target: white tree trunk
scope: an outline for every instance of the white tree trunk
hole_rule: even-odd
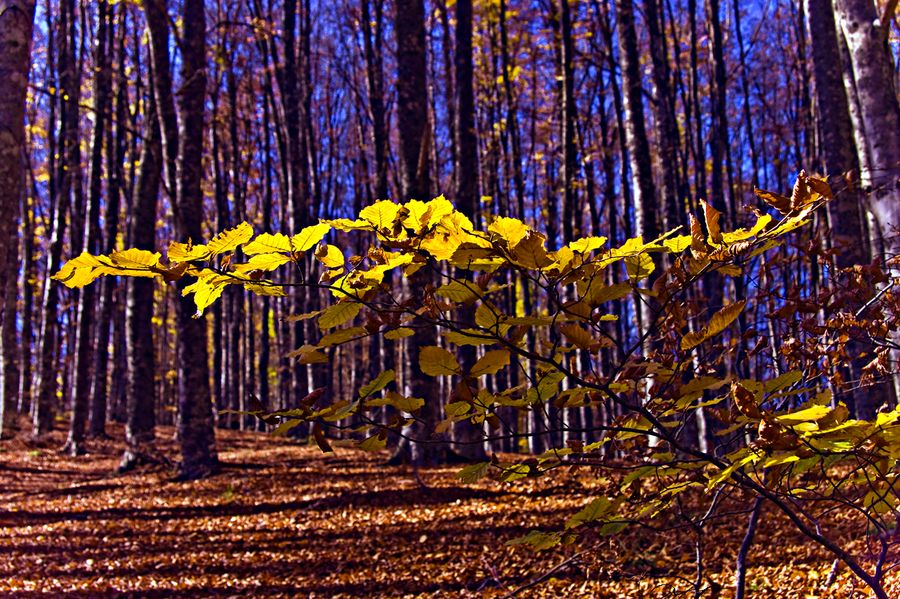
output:
[[[900,254],[900,139],[900,106],[897,101],[893,77],[892,60],[873,0],[833,0],[838,29],[846,44],[853,89],[847,90],[859,103],[854,125],[860,158],[862,184],[869,192],[869,208],[875,218],[887,257]]]

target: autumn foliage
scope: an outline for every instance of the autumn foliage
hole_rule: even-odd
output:
[[[376,336],[395,341],[432,327],[440,332],[440,344],[421,347],[411,377],[445,377],[450,397],[439,420],[429,422],[426,406],[439,398],[410,396],[396,369],[381,371],[349,398],[319,388],[289,410],[271,411],[258,404],[250,413],[283,434],[305,422],[322,451],[331,452],[330,435],[349,431],[363,450],[380,450],[402,439],[424,444],[440,442],[459,423],[473,424],[486,439],[516,434],[516,421],[529,413],[545,414],[548,427],[559,426],[565,443],[525,459],[492,458],[463,467],[458,477],[470,483],[489,476],[501,482],[537,477],[560,467],[608,468],[625,456],[632,465],[616,491],[594,498],[556,530],[535,530],[509,542],[543,549],[575,541],[586,528],[610,535],[676,510],[682,494],[703,491],[715,503],[737,491],[772,503],[804,534],[837,556],[878,593],[898,514],[896,457],[900,454],[900,410],[886,410],[870,416],[833,398],[832,385],[840,381],[839,348],[862,333],[880,349],[868,370],[876,371],[895,327],[889,302],[868,314],[879,295],[858,308],[860,285],[853,272],[843,273],[845,292],[829,291],[830,297],[801,299],[763,286],[775,249],[832,197],[827,183],[801,173],[790,197],[758,190],[758,197],[776,213],[758,212],[749,227],[723,232],[719,212],[704,202],[702,220],[692,217],[689,232],[672,231],[654,240],[634,239],[610,248],[605,237],[582,238],[550,251],[544,235],[515,218],[495,217],[481,230],[443,198],[400,204],[383,200],[363,209],[357,218],[321,221],[293,235],[254,232],[246,222],[205,242],[170,243],[167,255],[134,249],[97,256],[85,253],[67,262],[56,278],[71,288],[86,285],[104,274],[191,280],[181,293],[193,296],[198,317],[232,284],[258,295],[281,296],[323,287],[331,292],[334,302],[320,310],[290,318],[317,321],[321,337],[291,353],[302,364],[327,363],[332,348]],[[874,573],[822,531],[811,511],[822,500],[845,505],[862,519],[879,556]],[[793,368],[760,381],[746,377],[743,365],[773,349]],[[783,340],[768,339],[759,318],[796,319],[795,337]],[[366,254],[346,256],[339,241],[347,235],[366,235],[371,241]],[[588,437],[568,435],[566,413],[577,410],[599,416],[582,424]],[[634,316],[637,334],[622,338],[609,333],[620,318]],[[800,318],[804,302],[826,312],[824,326]],[[743,277],[758,283],[738,298],[728,281]],[[700,279],[724,289],[715,299],[695,293]],[[616,303],[633,296],[636,314],[625,313]],[[474,346],[477,360],[466,365],[459,355]],[[700,413],[710,430],[696,432]],[[523,297],[541,297],[526,310]],[[297,276],[280,275],[282,267],[295,269]],[[520,301],[495,301],[505,293]],[[388,409],[388,420],[373,417]]]

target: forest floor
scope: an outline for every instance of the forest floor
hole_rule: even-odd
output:
[[[695,541],[702,540],[704,561],[703,596],[730,597],[735,557],[746,527],[747,514],[733,514],[709,524],[699,536],[689,529],[658,531],[633,527],[615,537],[586,538],[578,545],[538,552],[504,543],[535,528],[558,529],[568,516],[590,500],[591,472],[562,472],[536,481],[460,483],[453,468],[421,470],[418,479],[409,468],[384,466],[385,456],[337,446],[335,454],[323,455],[316,448],[262,434],[218,431],[222,474],[204,481],[176,483],[165,468],[148,468],[124,475],[113,474],[122,448],[122,428],[111,425],[112,440],[91,442],[89,454],[75,459],[57,455],[65,435],[60,431],[39,446],[24,437],[0,442],[0,596],[131,596],[148,597],[247,596],[361,597],[392,596],[501,597],[692,597],[696,572]],[[783,517],[764,508],[756,539],[749,553],[748,597],[865,597],[865,587],[842,566],[833,571],[833,560],[795,533]],[[863,538],[839,519],[828,529],[857,554],[866,554]],[[176,458],[171,427],[158,430],[161,450]],[[889,573],[889,594],[900,597],[900,575]]]

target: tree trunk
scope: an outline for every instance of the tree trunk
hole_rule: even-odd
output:
[[[83,250],[95,255],[99,252],[99,212],[103,183],[103,145],[106,129],[111,77],[107,49],[108,3],[102,0],[98,9],[98,26],[95,38],[94,67],[94,124],[92,133],[88,201],[87,212],[85,216]],[[77,309],[77,329],[74,371],[74,393],[69,435],[63,450],[73,457],[84,453],[85,432],[88,416],[94,351],[93,332],[96,286],[89,285],[81,289]]]
[[[828,205],[834,244],[842,249],[835,256],[838,266],[843,268],[856,264],[865,264],[869,259],[866,244],[859,241],[867,239],[865,221],[862,212],[858,185],[851,180],[859,170],[859,162],[854,151],[854,143],[847,96],[843,85],[841,69],[841,59],[830,0],[806,0],[807,27],[811,43],[820,157],[823,168],[836,199]]]
[[[183,241],[203,239],[203,193],[202,189],[203,171],[204,110],[206,95],[206,22],[203,0],[185,0],[183,10],[181,85],[179,96],[179,142],[177,194],[175,205],[175,227],[177,237]],[[215,445],[209,375],[206,319],[196,314],[192,299],[183,297],[177,300],[179,387],[178,391],[179,431],[182,458],[179,475],[183,479],[195,479],[215,473],[218,469],[218,461]],[[185,279],[179,279],[179,289],[188,285]]]
[[[33,23],[35,9],[34,2],[20,1],[0,3],[0,81],[4,82],[0,89],[0,213],[6,216],[0,221],[0,268],[3,274],[0,284],[0,436],[7,435],[11,430],[16,405],[17,381],[16,305],[18,261],[18,237],[15,226],[15,219],[22,197],[26,195],[24,170],[25,106]]]
[[[19,205],[26,193],[24,172],[25,108],[35,3],[23,0],[0,3],[0,80],[3,84],[0,88],[0,212],[5,216],[0,222],[0,269],[4,270],[0,289],[0,363],[0,437],[9,431],[15,407],[17,365],[16,360],[15,300],[18,265],[17,236],[14,224]]]
[[[887,257],[896,256],[900,251],[900,169],[900,113],[894,84],[892,60],[883,29],[873,0],[832,0],[839,28],[846,42],[856,93],[860,106],[857,138],[864,146],[863,151],[869,160],[862,160],[861,180],[869,194],[868,205],[875,218]]]
[[[475,130],[475,114],[472,47],[472,0],[457,0],[456,9],[455,81],[456,97],[455,119],[453,127],[456,148],[455,157],[454,179],[456,183],[456,200],[458,209],[471,219],[473,223],[478,223],[478,180],[479,170],[477,140]],[[460,442],[455,451],[468,459],[478,461],[485,459],[483,428],[466,420],[456,424],[453,437]],[[466,371],[473,366],[476,360],[475,346],[459,347],[460,363]],[[474,325],[474,309],[470,307],[461,307],[459,317],[464,327]],[[461,380],[457,384],[468,385],[467,381]],[[462,272],[457,272],[457,276],[464,276]]]
[[[653,70],[653,79],[656,90],[656,131],[659,150],[659,164],[662,175],[661,195],[663,202],[663,219],[666,229],[670,230],[679,226],[685,221],[685,209],[683,205],[679,205],[677,177],[677,144],[678,132],[675,117],[675,105],[670,86],[670,70],[665,50],[658,0],[647,0],[645,8]]]
[[[427,102],[428,96],[424,14],[424,0],[397,0],[395,28],[397,47],[398,128],[400,143],[400,177],[401,193],[404,200],[415,199],[426,201],[430,199],[431,185],[429,165],[430,127]],[[401,461],[407,457],[415,464],[431,464],[443,461],[448,449],[447,443],[435,443],[429,437],[440,417],[441,403],[436,379],[424,375],[418,371],[419,348],[437,344],[437,332],[435,327],[421,324],[409,340],[406,361],[410,366],[409,394],[414,397],[425,398],[426,402],[421,415],[425,426],[414,426],[413,437],[427,442],[409,447],[407,443],[400,443],[391,461]],[[419,295],[429,281],[428,268],[423,268],[410,278],[410,295]]]
[[[155,421],[156,391],[154,379],[156,364],[153,340],[154,279],[137,277],[128,279],[126,308],[127,376],[126,401],[126,447],[119,466],[120,471],[125,471],[150,460],[151,446],[155,438]],[[134,210],[131,222],[132,247],[153,251],[155,244],[155,225],[161,174],[162,143],[156,103],[151,91],[146,116],[148,133],[141,149],[140,169],[135,190]]]
[[[107,198],[104,221],[104,254],[114,250],[119,230],[119,211],[121,195],[124,190],[123,166],[126,156],[127,81],[125,77],[125,54],[126,12],[120,10],[118,19],[111,13],[109,32],[109,53],[116,39],[114,23],[119,23],[118,50],[118,68],[116,80],[115,122],[113,127],[108,127],[106,157],[108,184]],[[91,391],[90,420],[89,435],[94,438],[105,437],[105,427],[109,394],[108,379],[110,355],[108,349],[111,329],[118,324],[113,316],[113,293],[117,286],[116,279],[105,276],[102,281],[96,347],[94,359],[94,378]],[[116,360],[124,347],[115,345]],[[157,123],[147,123],[152,127],[158,127]]]
[[[388,186],[388,154],[384,99],[384,81],[382,51],[383,17],[383,0],[361,0],[364,49],[369,105],[372,121],[372,139],[375,162],[375,199],[387,199],[389,195]],[[374,19],[370,12],[370,2],[374,5]],[[372,26],[374,21],[374,31]]]
[[[581,212],[578,208],[576,186],[578,171],[578,161],[576,143],[576,118],[574,59],[574,44],[572,30],[572,21],[569,0],[559,0],[560,11],[561,59],[562,88],[561,111],[563,154],[562,167],[562,183],[564,188],[562,214],[562,243],[567,243],[573,240],[580,231],[582,224]]]

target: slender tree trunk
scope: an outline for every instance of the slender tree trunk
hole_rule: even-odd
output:
[[[653,70],[653,79],[656,90],[656,131],[659,148],[659,165],[662,175],[661,193],[663,204],[662,214],[666,229],[670,230],[682,224],[684,220],[684,206],[679,206],[677,162],[677,142],[678,134],[675,113],[674,97],[671,91],[669,65],[665,50],[661,20],[662,12],[659,7],[659,0],[647,0],[644,5],[646,16]]]
[[[583,226],[576,190],[576,181],[578,177],[578,160],[576,142],[576,121],[577,117],[575,93],[574,44],[572,29],[572,19],[569,0],[559,0],[560,17],[562,94],[561,109],[563,155],[562,168],[562,183],[564,188],[562,218],[562,242],[566,243],[573,240]]]
[[[625,119],[625,129],[634,198],[635,228],[647,241],[657,238],[660,230],[657,220],[656,192],[652,174],[652,165],[645,125],[642,84],[634,19],[634,8],[631,0],[617,0],[617,28],[619,37]]]
[[[94,125],[92,133],[88,201],[84,230],[83,250],[96,255],[99,249],[99,213],[101,197],[103,190],[103,145],[106,132],[106,122],[108,117],[111,76],[108,57],[110,52],[107,46],[108,5],[105,0],[100,1],[98,11],[98,26],[95,37],[94,68]],[[73,456],[84,454],[85,430],[89,414],[91,381],[94,373],[93,362],[94,353],[93,332],[96,286],[89,285],[81,289],[77,309],[77,331],[74,370],[75,381],[72,414],[68,439],[63,450]]]
[[[156,389],[154,379],[156,363],[153,339],[154,289],[156,283],[151,278],[129,278],[127,285],[126,324],[127,359],[126,418],[126,446],[119,467],[122,472],[149,461],[155,434]],[[135,248],[153,251],[155,244],[155,226],[162,167],[163,149],[156,103],[151,90],[146,113],[147,136],[141,149],[140,168],[135,188],[134,209],[131,225],[131,242]]]
[[[118,19],[111,13],[109,32],[109,53],[116,39],[114,23],[119,22],[118,49],[118,67],[116,81],[115,122],[113,127],[108,127],[106,157],[108,186],[104,225],[104,254],[114,250],[119,230],[119,217],[120,201],[124,188],[123,166],[126,154],[127,81],[125,77],[125,53],[126,11],[119,10]],[[101,283],[101,295],[94,366],[94,378],[92,382],[89,433],[91,437],[104,437],[109,397],[107,380],[110,360],[109,347],[110,333],[117,323],[114,317],[113,293],[117,287],[116,280],[111,277],[104,277]],[[117,360],[124,347],[116,345],[115,354]],[[155,122],[149,126],[158,126]]]
[[[375,162],[375,199],[387,199],[389,195],[388,186],[388,154],[384,96],[384,82],[382,48],[383,26],[383,0],[361,0],[364,49],[370,115],[372,119],[372,139]],[[370,4],[374,5],[374,16],[370,10]]]
[[[475,129],[475,116],[472,41],[472,0],[457,0],[456,13],[455,75],[456,105],[453,127],[456,148],[455,157],[454,179],[456,184],[456,200],[458,209],[471,219],[473,223],[478,223],[478,185],[479,167],[477,141]],[[483,428],[468,421],[457,422],[454,432],[455,439],[462,442],[455,451],[471,460],[485,460]],[[469,370],[476,360],[475,346],[464,346],[459,349],[460,362],[464,369]],[[474,308],[462,307],[459,316],[464,327],[474,323]],[[458,380],[459,389],[472,388],[470,381]],[[458,272],[456,276],[462,276],[463,272]]]

